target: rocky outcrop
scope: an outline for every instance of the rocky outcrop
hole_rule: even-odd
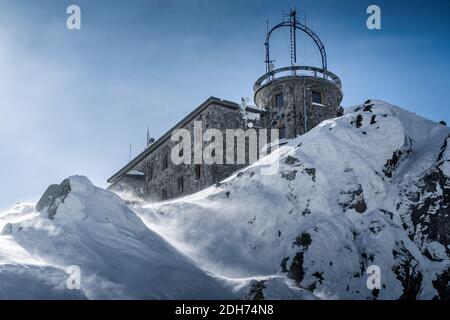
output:
[[[54,184],[49,186],[40,199],[36,205],[36,211],[41,212],[46,211],[49,219],[54,219],[58,208],[61,203],[64,203],[64,201],[71,191],[70,180],[66,179],[60,183],[62,184]]]

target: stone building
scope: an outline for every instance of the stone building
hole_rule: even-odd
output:
[[[153,201],[170,199],[193,193],[217,183],[249,164],[247,156],[245,164],[228,164],[222,163],[204,164],[174,164],[171,160],[171,153],[177,142],[170,139],[176,129],[185,129],[194,136],[194,124],[201,122],[203,132],[212,127],[223,132],[228,129],[248,129],[247,122],[250,117],[255,129],[278,129],[280,139],[291,139],[308,131],[321,122],[339,115],[340,104],[343,97],[341,81],[336,75],[328,71],[325,48],[316,34],[306,26],[298,21],[295,11],[291,11],[289,18],[268,31],[265,44],[266,54],[266,73],[254,83],[254,101],[257,107],[247,107],[244,111],[240,104],[211,97],[198,107],[140,154],[132,160],[109,179],[110,189],[116,191],[130,191],[146,200]],[[272,32],[279,28],[289,28],[291,35],[291,66],[274,69],[273,62],[270,58],[270,39]],[[296,32],[299,30],[307,34],[315,43],[321,54],[322,67],[296,66]]]
[[[240,105],[232,102],[211,97],[187,116],[109,179],[110,189],[116,191],[130,191],[147,200],[162,200],[169,199],[192,193],[219,182],[245,166],[245,164],[226,164],[225,158],[222,164],[181,164],[175,165],[171,160],[171,151],[179,141],[172,141],[171,136],[176,129],[187,129],[194,138],[194,122],[201,123],[203,132],[210,128],[218,129],[223,132],[227,129],[235,129],[240,128],[245,131],[245,120]],[[251,107],[247,107],[245,112],[256,119],[260,116],[260,111]],[[208,143],[204,140],[203,144],[204,148]]]

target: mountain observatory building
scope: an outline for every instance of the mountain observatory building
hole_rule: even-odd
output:
[[[131,192],[146,201],[155,201],[166,200],[190,194],[218,183],[249,164],[234,164],[219,163],[209,164],[174,164],[171,160],[171,151],[179,143],[170,139],[176,129],[186,129],[194,138],[194,126],[201,122],[203,132],[210,128],[218,129],[225,134],[226,129],[277,129],[281,142],[305,133],[324,120],[342,115],[341,101],[343,97],[341,79],[328,70],[326,50],[320,39],[312,30],[299,20],[294,9],[289,14],[282,22],[267,30],[264,46],[265,50],[265,72],[254,84],[254,106],[247,106],[244,100],[240,103],[210,97],[158,139],[150,141],[146,149],[108,179],[109,189],[118,192]],[[271,59],[270,43],[273,32],[283,28],[289,29],[290,39],[290,64],[276,69]],[[320,53],[321,66],[297,65],[297,32],[302,32],[312,40]]]

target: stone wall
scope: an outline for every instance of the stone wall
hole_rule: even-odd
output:
[[[263,108],[269,112],[264,114],[261,120],[264,126],[268,128],[279,128],[284,127],[286,130],[286,138],[293,138],[311,129],[324,120],[334,118],[342,100],[342,93],[338,86],[332,82],[318,77],[304,76],[286,76],[288,77],[279,78],[260,88],[255,93],[255,101],[256,105]],[[312,103],[312,94],[313,90],[322,93],[322,106],[317,105]],[[281,108],[275,107],[275,96],[282,93],[284,102]],[[307,119],[305,129],[305,106]]]
[[[196,177],[196,164],[181,164],[177,165],[172,162],[170,157],[172,149],[179,142],[173,142],[169,138],[155,150],[144,159],[135,169],[145,173],[144,198],[150,201],[158,201],[164,198],[169,199],[191,194],[214,184],[228,177],[238,170],[244,167],[245,165],[230,164],[214,164],[210,165],[204,164],[200,165],[200,177]],[[224,132],[228,129],[244,128],[244,123],[239,109],[216,104],[211,104],[182,128],[189,130],[192,140],[194,136],[194,121],[202,121],[203,126],[202,131],[204,132],[210,128],[218,129]],[[179,179],[184,179],[181,187]],[[166,156],[167,158],[167,169],[165,166]],[[210,143],[204,142],[203,145],[205,146]],[[193,147],[191,154],[193,160]],[[224,153],[224,163],[225,163],[225,151]],[[224,136],[224,146],[225,144],[225,134]]]
[[[144,181],[144,176],[136,176],[124,174],[126,175],[122,176],[120,180],[119,180],[109,187],[109,189],[117,192],[128,193],[132,194],[140,198],[144,197],[144,192],[145,188]]]

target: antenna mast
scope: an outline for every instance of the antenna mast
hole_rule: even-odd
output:
[[[131,162],[131,155],[132,145],[130,140],[129,145],[129,162]]]
[[[291,63],[291,67],[295,66],[296,62],[296,29],[297,21],[296,10],[294,9],[290,11],[290,47]],[[294,76],[297,72],[293,69],[292,68],[292,73]]]

